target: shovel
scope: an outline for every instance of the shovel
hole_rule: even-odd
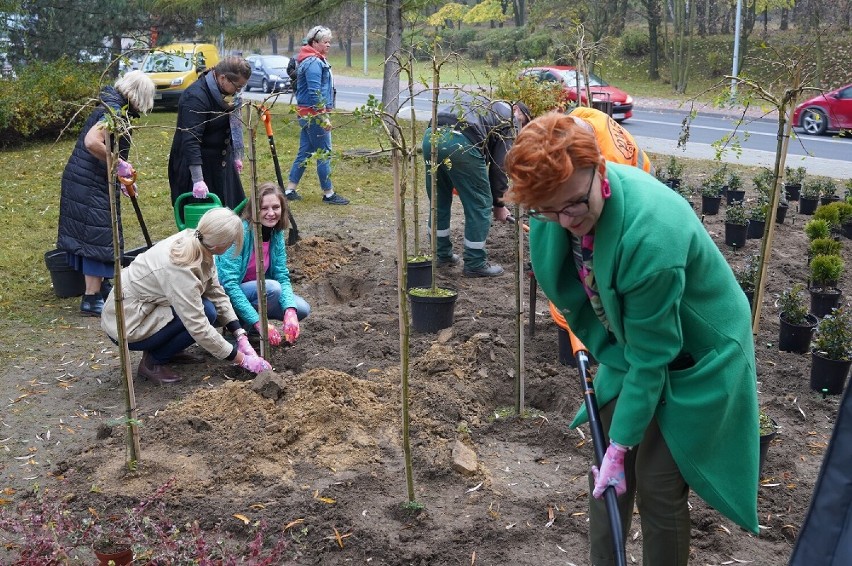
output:
[[[136,170],[134,169],[130,177],[119,177],[119,180],[124,187],[126,192],[130,199],[133,206],[148,248],[152,247],[152,242],[142,215],[137,199],[137,193],[135,187],[134,187],[137,176]]]
[[[273,134],[271,115],[268,108],[263,107],[261,115],[261,118],[264,123],[273,159],[277,181],[283,192],[285,186],[283,180]],[[292,245],[298,242],[300,239],[298,228],[289,205],[287,211],[290,228],[288,233],[287,244]]]
[[[576,337],[569,327],[567,330],[582,382],[585,405],[587,411],[589,425],[593,441],[596,463],[600,466],[605,454],[606,441],[604,437],[591,375],[589,369],[588,351],[582,342]],[[615,487],[610,485],[604,492],[604,496],[609,522],[616,566],[627,566],[625,544],[622,534],[622,528]]]

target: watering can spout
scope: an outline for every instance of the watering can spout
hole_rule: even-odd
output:
[[[248,198],[244,198],[233,210],[235,214],[239,215],[245,207],[248,201]]]
[[[188,204],[181,206],[184,200],[193,196],[192,192],[187,192],[178,196],[174,204],[174,212],[176,225],[180,231],[189,228],[196,228],[201,217],[210,209],[222,206],[220,198],[212,192],[208,193],[207,198],[213,202],[201,202]]]

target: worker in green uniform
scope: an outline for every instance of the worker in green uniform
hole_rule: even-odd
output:
[[[432,174],[431,159],[433,142],[437,150],[436,170],[437,246],[437,261],[439,266],[457,265],[461,259],[452,250],[450,225],[453,188],[457,192],[464,210],[465,222],[464,232],[463,275],[469,277],[494,277],[504,273],[502,266],[488,262],[485,247],[492,216],[496,220],[506,222],[510,213],[501,199],[509,186],[503,164],[518,130],[530,120],[530,110],[522,103],[511,104],[504,101],[494,101],[480,95],[461,98],[440,109],[437,116],[437,127],[428,127],[423,138],[423,154],[426,161],[426,180],[427,194],[432,197]]]

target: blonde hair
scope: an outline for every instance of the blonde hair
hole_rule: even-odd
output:
[[[312,46],[313,42],[321,42],[332,38],[332,33],[330,29],[321,25],[317,25],[310,29],[308,33],[305,37],[306,45]]]
[[[207,211],[201,218],[196,229],[187,229],[182,232],[180,237],[174,242],[170,251],[170,259],[174,265],[186,267],[196,267],[211,256],[213,248],[224,245],[231,246],[236,243],[235,250],[241,250],[243,241],[243,234],[242,223],[238,216],[230,209],[223,207],[216,207]]]
[[[273,195],[277,197],[281,206],[281,216],[278,222],[273,228],[273,230],[285,231],[289,226],[288,210],[289,209],[287,200],[283,192],[277,183],[268,181],[258,185],[259,202],[261,206],[265,196]],[[247,203],[242,212],[242,218],[248,221],[253,230],[254,219],[252,203]]]
[[[118,92],[124,96],[128,101],[132,108],[146,115],[153,108],[154,97],[156,86],[149,76],[140,70],[132,70],[116,80],[114,86]]]

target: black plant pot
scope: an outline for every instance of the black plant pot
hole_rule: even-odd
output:
[[[777,224],[781,224],[784,222],[789,206],[787,203],[779,202],[776,211],[776,220],[775,220]]]
[[[666,185],[673,189],[677,189],[679,188],[681,183],[681,179],[677,178],[671,178],[666,181]]]
[[[786,321],[784,317],[784,313],[780,313],[779,340],[778,346],[780,351],[790,352],[802,354],[809,352],[814,330],[818,322],[818,318],[812,314],[806,315],[806,320],[804,324],[798,325],[792,324]]]
[[[755,291],[753,290],[747,290],[743,289],[744,294],[745,294],[749,304],[750,310],[753,310],[753,303]]]
[[[743,248],[745,245],[747,237],[748,225],[744,225],[725,223],[725,244],[735,248]]]
[[[745,190],[733,190],[727,189],[727,204],[730,205],[736,202],[743,202],[745,194]]]
[[[784,186],[788,200],[798,201],[800,197],[801,183],[796,183],[794,184],[785,184]]]
[[[702,206],[701,210],[702,214],[709,215],[716,215],[718,214],[722,197],[720,196],[713,197],[707,196],[702,196]]]
[[[775,419],[772,419],[773,431],[759,437],[759,477],[763,477],[763,470],[769,447],[771,443],[777,435],[776,424]]]
[[[811,299],[810,304],[810,313],[819,318],[821,318],[831,313],[832,309],[838,305],[842,292],[838,289],[828,288],[826,289],[819,288],[810,290]]]
[[[760,239],[763,237],[765,226],[765,220],[749,220],[747,234],[747,239]]]
[[[841,225],[841,234],[842,236],[847,238],[852,239],[852,222],[846,222]]]
[[[827,196],[818,198],[821,205],[825,205],[829,204],[833,202],[837,202],[841,200],[839,196],[837,195],[833,195],[831,196]]]
[[[411,289],[417,287],[429,287],[432,283],[432,264],[431,259],[407,263],[407,289]]]
[[[819,202],[819,198],[812,198],[801,196],[799,200],[799,213],[806,215],[812,215],[815,211]]]
[[[810,380],[810,386],[813,390],[824,394],[837,395],[842,393],[852,364],[852,360],[835,360],[824,357],[817,352],[813,350]]]
[[[409,295],[411,306],[411,312],[412,326],[416,331],[424,333],[433,333],[452,326],[454,317],[454,309],[458,294],[454,291],[449,296],[422,296],[413,294],[411,288]]]

